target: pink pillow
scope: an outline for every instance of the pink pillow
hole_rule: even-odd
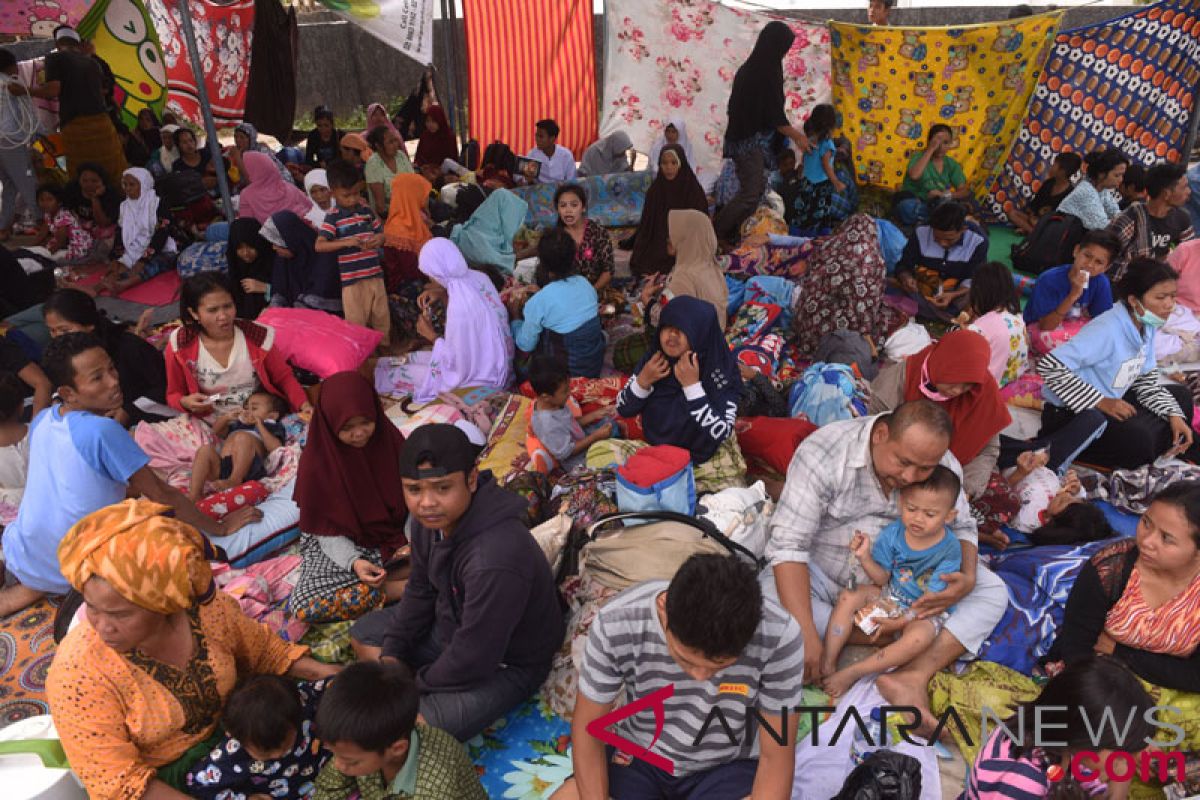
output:
[[[339,372],[357,370],[372,353],[381,341],[383,333],[347,322],[340,318],[319,310],[287,308],[268,308],[254,321],[274,328],[274,346],[291,364],[314,373],[323,379]]]

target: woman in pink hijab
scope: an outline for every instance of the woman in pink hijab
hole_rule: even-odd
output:
[[[250,183],[239,195],[239,217],[250,217],[264,224],[273,214],[284,211],[291,211],[302,219],[312,210],[312,203],[304,192],[293,184],[285,182],[280,174],[272,157],[262,153],[250,151],[244,154],[243,159],[246,175]]]
[[[381,125],[385,126],[400,135],[389,117],[385,108],[381,103],[371,103],[366,110],[367,128],[360,134],[365,137],[376,127]]]

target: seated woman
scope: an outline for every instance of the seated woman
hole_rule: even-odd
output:
[[[470,266],[477,268],[495,265],[504,275],[510,275],[515,265],[516,255],[513,246],[514,238],[524,222],[528,209],[528,203],[507,189],[497,189],[490,194],[465,223],[454,226],[449,237],[459,248]]]
[[[120,189],[110,184],[108,178],[99,165],[89,163],[81,166],[76,178],[66,186],[64,207],[74,214],[83,230],[89,234],[93,242],[91,256],[93,260],[104,261],[111,252],[115,238],[121,203],[123,199]]]
[[[646,441],[653,445],[667,444],[687,449],[696,468],[708,462],[732,436],[743,381],[736,360],[728,346],[712,306],[703,300],[679,295],[670,301],[661,313],[657,337],[618,397],[617,414],[628,419],[640,414]]]
[[[314,229],[318,228],[323,224],[326,214],[336,211],[336,204],[332,196],[326,171],[323,167],[309,171],[304,177],[304,190],[312,202],[313,206],[309,214],[304,217]]]
[[[366,120],[366,126],[361,135],[366,136],[372,131],[378,127],[383,126],[395,132],[399,135],[399,131],[395,127],[388,115],[386,109],[382,103],[375,102],[368,105],[365,112]]]
[[[1042,661],[1050,673],[1103,652],[1126,664],[1140,679],[1155,685],[1188,692],[1200,692],[1200,623],[1194,610],[1200,601],[1200,484],[1192,481],[1175,483],[1157,494],[1139,521],[1135,537],[1122,539],[1096,553],[1082,568],[1070,592],[1057,637]]]
[[[1103,230],[1120,212],[1118,200],[1114,192],[1121,184],[1129,160],[1119,150],[1109,148],[1090,152],[1084,158],[1085,176],[1058,205],[1057,212],[1072,215],[1080,219],[1086,230]]]
[[[336,674],[341,668],[316,662],[302,646],[286,643],[269,629],[245,616],[234,599],[216,588],[208,560],[217,557],[205,537],[189,525],[165,514],[168,508],[148,500],[127,500],[87,515],[65,535],[58,552],[63,576],[85,598],[87,612],[59,645],[46,682],[49,705],[62,745],[89,797],[99,800],[126,798],[187,799],[182,781],[188,770],[203,763],[224,735],[219,724],[224,702],[239,680],[254,674],[283,674],[302,680],[316,680]]]
[[[391,394],[412,394],[415,401],[423,403],[433,400],[441,393],[460,388],[481,386],[502,389],[511,383],[514,348],[506,309],[489,278],[481,272],[469,269],[460,252],[450,241],[438,238],[425,243],[420,252],[420,270],[436,283],[432,293],[445,301],[444,330],[438,330],[429,303],[424,303],[416,323],[418,334],[433,345],[432,351],[411,352],[400,364],[392,359],[380,359],[376,373],[376,388]]]
[[[1084,326],[1076,336],[1039,360],[1036,371],[1044,378],[1042,424],[1038,441],[1049,446],[1049,468],[1060,471],[1076,458],[1101,467],[1134,469],[1153,462],[1158,456],[1183,454],[1189,461],[1197,458],[1191,426],[1193,399],[1185,386],[1162,385],[1154,351],[1155,333],[1170,316],[1175,304],[1177,273],[1165,263],[1149,258],[1134,259],[1116,287],[1119,303]]]
[[[598,294],[603,292],[611,282],[614,265],[612,242],[605,228],[587,217],[587,197],[582,187],[576,184],[564,184],[557,189],[554,200],[560,227],[569,234],[576,244],[575,269],[591,283]]]
[[[152,109],[144,108],[137,113],[136,124],[130,135],[139,142],[147,153],[154,153],[161,145],[161,123]]]
[[[148,400],[158,404],[165,404],[167,382],[164,362],[160,353],[145,340],[128,330],[126,326],[114,323],[100,312],[93,298],[79,289],[59,289],[47,299],[42,310],[45,324],[52,337],[79,332],[90,333],[100,340],[116,368],[123,397],[123,406],[111,415],[126,428],[143,421],[152,422],[160,421],[162,417],[143,410],[136,404],[140,400]]]
[[[175,161],[180,156],[176,142],[176,134],[181,128],[177,125],[164,125],[160,130],[160,146],[152,152],[146,168],[158,179],[171,172]]]
[[[314,129],[306,139],[304,168],[308,171],[327,168],[329,163],[340,158],[340,142],[344,134],[342,131],[337,130],[333,112],[325,106],[319,106],[314,112]]]
[[[335,252],[318,253],[315,249],[317,231],[296,214],[284,211],[272,215],[271,222],[282,244],[274,243],[275,256],[270,279],[272,306],[316,309],[339,315],[342,311],[340,272]]]
[[[1112,287],[1106,272],[1120,251],[1120,242],[1116,235],[1106,230],[1087,231],[1075,249],[1072,263],[1055,267],[1042,273],[1034,284],[1032,294],[1023,312],[1035,353],[1043,354],[1068,341],[1091,320],[1113,307]]]
[[[1020,303],[1011,271],[1001,262],[988,262],[976,268],[968,295],[967,311],[963,315],[968,328],[980,334],[987,340],[991,354],[989,370],[1000,388],[1020,377],[1028,369],[1028,340],[1025,322],[1020,315]]]
[[[243,186],[248,179],[247,171],[243,167],[246,155],[253,153],[258,153],[270,159],[272,168],[275,169],[281,180],[294,186],[294,181],[286,166],[279,160],[268,146],[259,142],[257,129],[250,123],[244,122],[234,127],[234,147],[225,149],[226,156],[231,164],[237,168],[241,175]]]
[[[274,250],[260,233],[261,225],[257,219],[244,217],[234,220],[230,227],[226,255],[229,276],[235,302],[237,317],[253,321],[267,306],[267,296],[270,288],[274,259]]]
[[[245,175],[249,182],[239,195],[238,218],[249,218],[257,221],[260,225],[266,222],[272,214],[284,211],[289,211],[303,217],[311,212],[312,202],[304,192],[297,188],[290,178],[282,178],[272,162],[274,157],[258,152],[247,152],[243,158]]]
[[[1061,202],[1073,189],[1072,179],[1082,166],[1082,160],[1078,153],[1064,152],[1055,157],[1049,173],[1024,210],[1014,209],[1006,213],[1019,233],[1027,235],[1031,232],[1042,216],[1055,211]]]
[[[65,192],[59,185],[45,184],[38,187],[36,196],[41,218],[33,244],[42,254],[47,254],[58,264],[68,266],[90,263],[93,259],[94,240],[65,203]]]
[[[369,203],[371,207],[380,218],[386,218],[390,201],[392,180],[400,173],[413,173],[413,167],[403,147],[403,142],[397,132],[390,125],[374,127],[367,137],[367,143],[374,151],[365,163],[364,172]]]
[[[187,245],[187,235],[171,219],[169,212],[156,193],[153,178],[145,168],[135,167],[126,170],[122,178],[122,188],[126,199],[121,203],[119,215],[119,238],[113,252],[115,258],[99,285],[99,290],[117,294],[174,267],[180,245]]]
[[[713,306],[721,331],[725,330],[727,320],[729,288],[718,260],[718,242],[710,219],[706,213],[687,209],[671,211],[668,220],[670,246],[675,255],[675,264],[669,275],[649,282],[643,290],[644,302],[649,303],[654,291],[661,288],[657,305],[660,309],[676,296],[690,296],[707,302]],[[648,307],[647,325],[657,327],[657,321]]]
[[[389,293],[401,293],[402,284],[421,280],[421,273],[418,266],[421,249],[432,237],[430,229],[428,208],[430,195],[433,188],[429,181],[419,173],[398,174],[392,179],[390,206],[384,228],[385,245],[383,249],[383,264],[385,279]]]
[[[586,177],[628,172],[632,170],[629,152],[634,146],[626,131],[616,131],[610,135],[600,138],[584,151],[577,172],[578,177]]]
[[[999,434],[1012,420],[989,368],[991,353],[987,340],[975,331],[961,330],[946,334],[942,339],[902,361],[883,367],[872,383],[868,414],[886,413],[904,402],[925,398],[941,405],[950,416],[955,426],[949,449],[963,467],[963,489],[970,499],[976,499],[984,493],[996,468],[1000,450]]]
[[[209,148],[200,148],[194,133],[189,128],[180,128],[175,135],[175,140],[178,151],[178,156],[172,164],[172,172],[180,172],[189,171],[196,172],[201,178],[206,189],[211,192],[217,188],[217,181],[215,169],[211,163],[211,154]]]
[[[300,510],[302,573],[287,603],[291,616],[310,623],[355,619],[400,598],[404,580],[389,577],[385,568],[407,544],[405,532],[406,510],[399,470],[403,437],[388,418],[369,382],[356,372],[341,372],[325,380],[299,463],[294,498]]]
[[[307,411],[312,407],[283,356],[273,349],[274,332],[270,327],[237,318],[232,290],[225,275],[210,272],[197,274],[185,281],[181,289],[180,316],[185,324],[171,333],[164,353],[167,375],[167,401],[170,406],[198,417],[219,416],[239,410],[251,393],[261,390],[286,398],[293,411]]]
[[[544,234],[538,244],[538,283],[540,287],[528,300],[522,296],[510,301],[509,311],[516,348],[525,353],[536,352],[552,356],[565,355],[570,375],[595,378],[600,376],[604,361],[605,339],[600,321],[597,294],[590,282],[575,271],[575,241],[565,229],[555,228]]]
[[[340,147],[341,159],[352,164],[362,172],[367,162],[373,154],[365,137],[357,133],[347,133],[340,139]]]
[[[444,108],[437,104],[429,106],[425,111],[423,125],[414,159],[414,163],[417,168],[433,166],[441,173],[443,162],[448,159],[453,160],[459,158],[454,131],[450,126]]]
[[[658,173],[647,192],[630,259],[630,268],[636,276],[668,272],[674,263],[675,257],[670,251],[668,227],[668,216],[673,210],[690,209],[707,214],[708,202],[704,192],[692,169],[684,148],[678,144],[669,144],[660,148],[656,165]]]

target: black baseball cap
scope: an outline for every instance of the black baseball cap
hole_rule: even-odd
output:
[[[441,423],[423,425],[415,430],[406,439],[400,454],[400,477],[416,480],[441,477],[458,472],[468,473],[475,468],[479,448],[472,444],[465,433],[454,425]]]

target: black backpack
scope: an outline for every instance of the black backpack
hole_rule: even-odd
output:
[[[1073,215],[1055,212],[1042,216],[1026,239],[1012,246],[1012,261],[1014,269],[1037,275],[1049,269],[1072,261],[1074,249],[1085,233],[1081,220]]]
[[[207,194],[201,175],[197,172],[192,170],[167,173],[156,182],[155,189],[161,200],[169,210],[180,210],[201,199]]]
[[[480,146],[478,141],[474,139],[470,139],[463,144],[458,162],[468,170],[473,171],[478,169],[480,157]]]
[[[492,166],[497,169],[507,171],[510,175],[516,172],[516,157],[509,146],[499,141],[495,141],[484,149],[480,167]]]
[[[891,750],[884,749],[871,752],[864,761],[853,770],[847,778],[841,790],[832,800],[919,800],[921,796],[921,771],[919,762],[913,757]]]

